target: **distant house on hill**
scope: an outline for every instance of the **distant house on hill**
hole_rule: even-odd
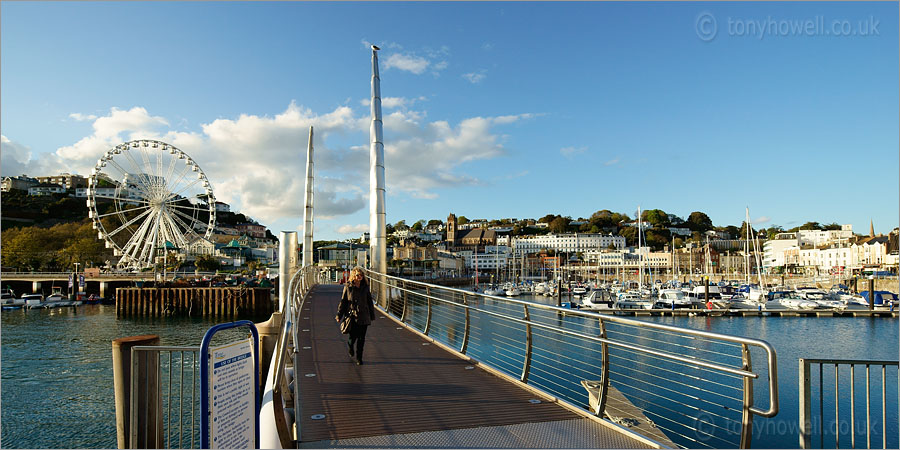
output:
[[[28,195],[37,196],[48,195],[58,193],[66,193],[66,188],[57,184],[47,183],[41,183],[28,188]]]
[[[10,192],[11,189],[27,191],[31,187],[38,185],[40,183],[37,179],[29,177],[26,175],[19,175],[21,176],[9,177],[4,177],[0,186],[0,191],[5,192]]]
[[[35,178],[41,183],[47,183],[59,185],[66,189],[73,189],[87,186],[87,178],[78,175],[74,175],[67,173],[63,173],[53,176],[40,176]]]

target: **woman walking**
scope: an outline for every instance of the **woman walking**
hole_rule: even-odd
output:
[[[350,357],[355,356],[357,365],[363,365],[363,352],[367,328],[375,318],[375,310],[373,300],[361,267],[354,267],[350,273],[348,282],[344,286],[341,300],[339,304],[336,318],[339,323],[348,314],[351,318],[351,325],[349,333],[348,350]],[[356,347],[354,352],[354,342]]]

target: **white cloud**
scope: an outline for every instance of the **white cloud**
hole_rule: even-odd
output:
[[[16,176],[24,174],[32,176],[45,173],[59,173],[60,166],[51,158],[39,160],[33,159],[30,147],[18,143],[11,140],[4,135],[0,135],[0,171],[2,176]]]
[[[418,102],[427,100],[426,96],[420,96],[415,98],[397,97],[386,97],[382,98],[382,105],[383,109],[408,108]],[[370,99],[366,98],[361,100],[360,103],[364,106],[368,107],[371,103]]]
[[[471,83],[474,84],[480,83],[482,81],[486,78],[486,70],[483,69],[476,72],[467,73],[462,75],[462,77]]]
[[[336,231],[341,234],[360,234],[369,231],[369,224],[360,224],[356,225],[344,225],[337,227]]]
[[[69,114],[69,117],[77,121],[85,121],[94,120],[98,117],[95,115],[87,115],[80,113],[71,113],[73,114]]]
[[[481,47],[483,50],[488,51],[492,50],[494,46],[492,43],[483,43]]]
[[[385,69],[395,68],[400,70],[407,71],[417,74],[423,73],[428,67],[430,63],[428,60],[422,57],[411,54],[401,53],[393,53],[384,61],[383,65]]]
[[[751,224],[757,224],[766,223],[772,220],[769,216],[762,216],[755,219],[751,220]]]
[[[291,102],[284,111],[273,116],[243,115],[233,118],[220,118],[202,124],[197,132],[171,130],[168,119],[151,115],[145,108],[135,107],[127,110],[112,108],[107,115],[94,119],[92,134],[50,153],[34,156],[28,147],[2,137],[2,165],[4,173],[38,175],[63,171],[86,175],[105,151],[130,139],[158,139],[176,146],[192,157],[210,179],[216,197],[240,211],[265,223],[285,218],[301,218],[309,125],[315,126],[316,218],[324,219],[346,216],[366,208],[368,201],[369,166],[368,146],[369,112],[363,109],[356,111],[344,105],[320,114]],[[467,118],[455,124],[444,121],[427,121],[425,112],[408,109],[416,102],[425,99],[397,97],[387,102],[397,109],[384,117],[386,178],[389,195],[428,199],[437,197],[436,189],[479,184],[483,181],[459,171],[460,166],[468,162],[494,158],[507,154],[503,136],[494,128],[533,118],[533,114]]]
[[[570,158],[583,153],[587,150],[587,147],[578,147],[571,146],[565,147],[560,149],[560,153],[565,157]]]
[[[611,166],[619,163],[620,162],[620,158],[616,157],[616,158],[609,160],[603,163],[605,167],[606,166]]]

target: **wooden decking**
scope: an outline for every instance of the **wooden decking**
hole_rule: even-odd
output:
[[[406,442],[403,446],[440,447],[501,447],[509,436],[519,436],[509,441],[509,446],[530,447],[528,433],[556,433],[548,440],[540,440],[542,448],[555,441],[554,447],[596,447],[637,448],[649,445],[606,425],[578,414],[515,384],[479,368],[404,328],[393,320],[380,313],[368,331],[363,366],[357,366],[347,351],[346,336],[340,334],[334,317],[340,295],[341,286],[321,285],[312,293],[300,315],[298,349],[301,358],[294,377],[300,382],[299,437],[302,446],[329,447],[354,446],[402,446],[396,436],[416,436],[415,445]],[[566,430],[572,424],[588,429],[586,433],[573,433]],[[461,434],[469,437],[469,445],[462,445]],[[544,425],[530,431],[521,431],[535,424]],[[574,434],[587,436],[573,442]]]

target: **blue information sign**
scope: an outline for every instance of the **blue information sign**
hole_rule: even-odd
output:
[[[259,448],[259,385],[258,378],[259,368],[258,333],[255,326],[251,321],[244,320],[215,326],[207,331],[201,343],[201,448]],[[216,347],[210,347],[211,338],[219,331],[238,327],[248,327],[252,333],[250,338],[227,343]]]

